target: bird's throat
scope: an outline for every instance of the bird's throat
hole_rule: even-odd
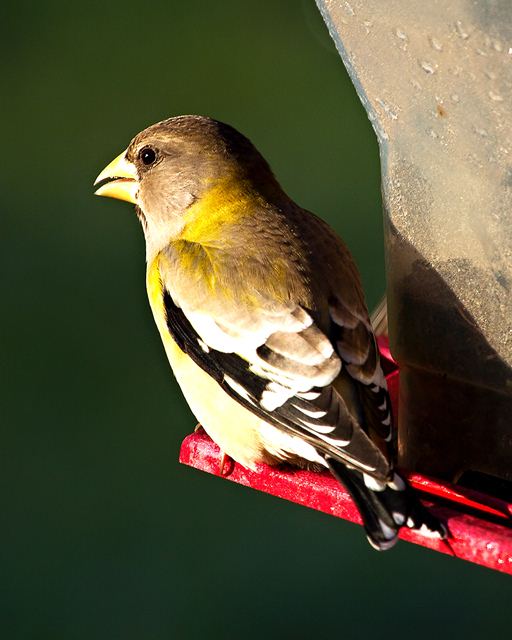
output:
[[[180,240],[212,246],[223,246],[234,236],[226,231],[237,227],[254,209],[254,205],[258,197],[247,181],[241,181],[232,175],[217,181],[191,206],[187,209],[183,217],[184,225],[179,236]]]

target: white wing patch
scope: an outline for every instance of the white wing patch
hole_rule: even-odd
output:
[[[324,417],[327,413],[327,411],[321,410],[310,410],[302,407],[298,407],[296,404],[292,403],[292,405],[302,411],[305,415],[310,417],[313,418],[320,418]]]
[[[260,401],[260,406],[269,411],[273,411],[282,405],[294,395],[294,390],[283,386],[275,382],[269,382],[262,394]]]
[[[256,404],[248,392],[244,387],[229,376],[225,375],[224,380],[235,392],[251,404],[254,405]]]
[[[288,459],[292,456],[297,456],[311,462],[318,463],[327,467],[325,460],[317,451],[314,446],[306,442],[305,440],[298,436],[291,435],[286,432],[267,423],[262,423],[260,430],[260,436],[264,445],[266,450],[273,455],[284,461]]]
[[[205,353],[209,353],[209,349],[208,345],[205,344],[203,340],[199,339],[198,338],[199,345],[201,348]]]

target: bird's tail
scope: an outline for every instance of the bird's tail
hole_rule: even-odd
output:
[[[392,547],[397,542],[399,530],[404,526],[419,530],[424,534],[431,537],[446,538],[447,534],[445,526],[423,506],[415,493],[403,478],[395,472],[393,478],[386,483],[382,483],[363,473],[347,466],[341,462],[332,458],[325,459],[331,472],[345,487],[352,497],[360,513],[367,536],[371,545],[378,550],[386,550]]]

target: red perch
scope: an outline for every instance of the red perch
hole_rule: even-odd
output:
[[[425,505],[448,524],[451,536],[448,543],[443,541],[426,537],[414,531],[402,529],[399,538],[512,575],[512,504],[502,500],[415,473],[404,472],[412,486],[421,493]],[[230,460],[228,469],[222,475],[229,480],[361,525],[360,516],[349,495],[339,483],[326,471],[321,473],[309,471],[276,468],[261,464],[253,472]],[[221,463],[221,452],[202,429],[184,439],[180,453],[180,462],[218,476]],[[389,389],[394,410],[397,416],[399,371],[390,354],[386,340],[380,337],[379,344],[387,376]]]

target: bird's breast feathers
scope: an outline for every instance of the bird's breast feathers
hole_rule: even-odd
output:
[[[189,291],[182,287],[179,296],[172,281],[179,278],[175,255],[162,253],[149,265],[147,285],[150,303],[174,373],[193,412],[210,435],[226,453],[242,464],[251,466],[258,461],[272,462],[299,458],[322,463],[324,453],[337,457],[379,477],[386,477],[390,469],[387,460],[361,427],[353,408],[359,404],[351,384],[342,370],[342,361],[328,338],[319,330],[310,314],[300,306],[289,302],[263,306],[257,309],[232,297],[213,296],[217,303],[202,298],[201,289],[204,280],[191,277]]]

